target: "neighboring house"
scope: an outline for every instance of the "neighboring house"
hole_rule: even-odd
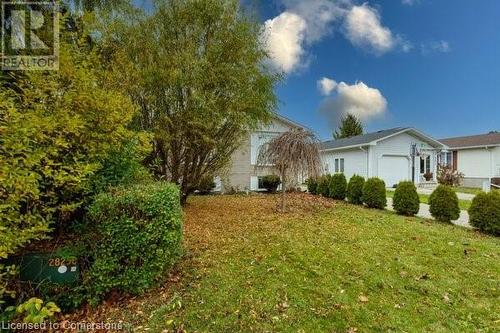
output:
[[[413,128],[395,128],[343,139],[326,141],[321,144],[321,151],[324,173],[344,173],[347,179],[356,174],[366,178],[378,177],[385,181],[387,187],[392,187],[404,180],[411,180],[418,185],[432,184],[436,183],[438,155],[447,148],[444,144]],[[424,177],[425,173],[432,173],[431,181],[426,181]]]
[[[441,163],[449,165],[459,172],[463,173],[465,177],[463,183],[464,186],[471,187],[482,187],[483,183],[491,181],[491,178],[500,177],[500,132],[491,132],[487,134],[443,139],[438,140],[449,147],[449,151],[440,156]]]
[[[264,190],[262,187],[262,177],[266,175],[276,173],[271,167],[256,167],[260,148],[266,143],[283,133],[293,128],[305,128],[305,127],[289,119],[275,113],[270,124],[258,130],[251,133],[243,142],[242,146],[233,154],[231,163],[228,171],[225,176],[217,177],[216,184],[216,189],[225,192],[233,190],[238,191],[255,191]]]

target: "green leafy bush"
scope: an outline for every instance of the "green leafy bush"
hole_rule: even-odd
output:
[[[269,192],[272,193],[276,192],[276,191],[278,187],[281,183],[281,180],[279,176],[277,175],[267,175],[263,177],[262,182],[263,187]]]
[[[216,186],[213,177],[208,176],[210,177],[206,177],[202,178],[198,186],[197,187],[198,194],[205,195],[209,194],[213,191]]]
[[[330,197],[337,200],[344,200],[346,196],[347,183],[345,175],[342,173],[335,173],[331,178],[329,188],[329,197]]]
[[[320,177],[319,177],[318,181],[317,190],[317,194],[318,194],[324,197],[329,197],[329,187],[331,179],[331,175],[327,174]]]
[[[45,305],[43,300],[35,297],[33,297],[26,301],[22,303],[15,307],[13,306],[6,308],[7,315],[11,320],[20,317],[24,323],[30,323],[39,324],[44,322],[48,319],[52,319],[55,315],[57,313],[61,312],[60,308],[53,302],[47,302]]]
[[[386,190],[384,181],[378,178],[369,178],[365,183],[363,187],[363,201],[367,207],[371,208],[384,209],[387,204],[386,194]]]
[[[107,193],[99,195],[89,209],[89,223],[93,228],[88,243],[89,252],[91,263],[89,271],[84,274],[84,283],[91,302],[96,303],[112,290],[132,294],[139,294],[149,288],[165,274],[165,270],[172,266],[182,251],[182,216],[178,186],[166,183],[155,183],[144,185],[138,185],[128,188],[119,188]]]
[[[306,180],[307,188],[307,189],[310,194],[317,194],[318,182],[318,178],[310,178]]]
[[[364,177],[357,175],[353,175],[350,179],[347,187],[347,191],[346,195],[349,202],[353,204],[360,205],[363,203],[362,197],[363,193],[363,188],[365,181]]]
[[[394,194],[393,201],[393,209],[400,214],[410,216],[416,215],[418,213],[420,206],[420,200],[415,186],[412,182],[408,181],[403,181],[398,184]]]
[[[500,191],[492,191],[489,193],[480,193],[475,196],[469,209],[470,224],[482,231],[491,234],[499,236],[500,234]]]
[[[444,185],[439,185],[433,192],[430,196],[429,200],[430,210],[431,215],[437,220],[443,222],[450,222],[459,218],[460,212],[458,198],[456,194],[451,187]]]

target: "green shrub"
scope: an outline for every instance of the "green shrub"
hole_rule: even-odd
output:
[[[276,192],[276,191],[278,187],[281,183],[281,180],[279,176],[277,175],[267,175],[263,177],[262,182],[263,187],[269,192],[272,193]]]
[[[216,186],[213,177],[203,177],[197,187],[198,194],[205,195],[209,194],[213,191]]]
[[[341,173],[336,173],[331,177],[329,189],[329,197],[330,197],[337,200],[345,200],[346,195],[347,183],[345,175]]]
[[[353,204],[360,205],[363,203],[362,197],[363,193],[363,188],[365,181],[364,177],[357,175],[353,175],[350,179],[347,187],[347,191],[346,195],[349,202]]]
[[[420,206],[420,202],[416,187],[412,182],[408,181],[401,181],[398,185],[395,191],[393,199],[393,209],[400,214],[410,216],[416,215],[418,213]]]
[[[362,198],[367,207],[371,208],[384,209],[387,204],[386,194],[386,190],[384,181],[378,178],[369,178],[365,183],[363,187],[363,194]]]
[[[307,189],[310,194],[317,194],[318,182],[318,178],[310,178],[306,181],[307,187]]]
[[[499,236],[500,234],[500,191],[493,191],[489,193],[480,193],[475,196],[469,209],[470,224],[483,232]]]
[[[458,198],[456,194],[451,187],[444,185],[439,185],[433,192],[429,198],[430,212],[433,217],[437,220],[443,222],[450,222],[459,218],[460,212]]]
[[[180,204],[179,190],[174,184],[156,183],[145,185],[138,185],[128,188],[119,188],[107,193],[99,195],[89,209],[89,222],[93,229],[88,244],[91,264],[88,271],[84,275],[84,282],[90,301],[94,303],[100,300],[112,290],[130,294],[140,294],[165,275],[165,270],[172,266],[182,251],[182,214]]]
[[[318,194],[324,197],[329,197],[329,187],[331,179],[331,175],[327,174],[329,175],[325,175],[321,176],[318,180],[317,193]]]

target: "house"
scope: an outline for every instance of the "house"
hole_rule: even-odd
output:
[[[436,180],[438,157],[447,147],[442,143],[414,128],[408,127],[404,128],[400,127],[342,139],[326,141],[321,144],[321,151],[324,173],[344,173],[347,179],[356,174],[366,178],[378,177],[385,181],[387,187],[392,187],[404,180],[411,180],[418,185],[422,186],[435,184]],[[431,177],[428,181],[424,177]]]
[[[304,126],[278,114],[274,114],[270,123],[251,133],[245,138],[240,148],[235,151],[232,156],[230,165],[225,175],[216,178],[216,191],[220,191],[225,192],[233,190],[238,191],[257,191],[264,190],[262,186],[262,177],[276,172],[270,167],[256,167],[260,148],[269,141],[283,133],[293,128],[305,128]]]
[[[482,187],[484,182],[490,182],[491,178],[500,177],[500,133],[495,131],[487,134],[449,138],[438,140],[449,147],[449,152],[443,152],[440,157],[441,163],[449,165],[455,170],[464,174],[463,185],[467,187]]]

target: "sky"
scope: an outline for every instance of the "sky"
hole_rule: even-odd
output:
[[[344,113],[353,113],[363,120],[366,132],[402,126],[414,127],[436,138],[478,134],[500,129],[500,0],[378,0],[368,1],[346,0],[267,0],[257,3],[257,9],[264,28],[263,39],[271,57],[269,66],[285,74],[277,89],[280,113],[312,129],[323,139],[330,139],[332,131]]]

